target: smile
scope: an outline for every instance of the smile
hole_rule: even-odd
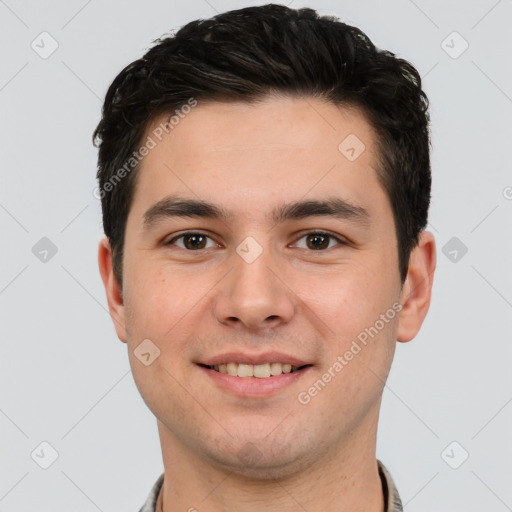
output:
[[[267,398],[280,394],[288,387],[301,380],[313,369],[313,365],[297,361],[295,365],[280,362],[264,363],[261,359],[254,364],[249,364],[247,360],[243,363],[222,363],[232,358],[224,358],[208,362],[217,364],[210,364],[198,363],[197,368],[201,370],[204,376],[220,390],[239,397],[260,399]]]
[[[258,365],[246,364],[242,364],[231,362],[229,363],[209,366],[205,365],[208,369],[221,373],[237,377],[248,378],[252,377],[261,379],[268,378],[285,374],[293,373],[311,365],[296,366],[286,363],[278,363],[280,362],[257,364]]]

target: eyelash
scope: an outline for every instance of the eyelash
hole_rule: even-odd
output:
[[[349,245],[347,241],[329,232],[325,231],[317,231],[313,230],[306,233],[301,236],[297,241],[311,235],[319,235],[328,237],[336,241],[339,245],[344,246]],[[169,246],[174,245],[177,240],[182,239],[187,236],[197,235],[202,236],[209,238],[213,240],[208,234],[196,231],[189,231],[174,237],[170,240],[164,243],[165,246]],[[206,249],[191,250],[184,247],[179,247],[189,252],[200,252]],[[327,249],[322,249],[316,250],[310,249],[311,252],[324,252],[329,249],[332,249],[332,247],[327,247]]]

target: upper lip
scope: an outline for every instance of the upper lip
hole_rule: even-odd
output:
[[[239,352],[231,352],[217,355],[200,361],[199,364],[210,366],[231,363],[254,365],[269,363],[275,363],[290,364],[297,367],[304,366],[312,363],[307,362],[290,355],[274,351],[257,354],[251,354]]]

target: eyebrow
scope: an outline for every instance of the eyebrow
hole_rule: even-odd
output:
[[[364,207],[354,204],[344,199],[335,197],[324,200],[313,200],[301,201],[285,204],[275,209],[272,216],[272,220],[276,223],[281,223],[288,220],[301,219],[313,216],[327,216],[362,224],[370,225],[370,214]]]
[[[282,223],[288,220],[296,220],[314,216],[321,216],[332,217],[365,225],[370,225],[370,213],[363,207],[352,203],[344,199],[336,197],[323,200],[308,200],[282,204],[274,209],[270,217],[274,223]],[[155,224],[167,218],[178,217],[203,218],[217,219],[226,222],[233,219],[235,215],[224,208],[202,200],[169,196],[150,207],[143,215],[143,225],[145,229],[149,229]]]

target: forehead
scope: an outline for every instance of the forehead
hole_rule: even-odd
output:
[[[359,203],[372,192],[378,194],[380,188],[376,173],[377,151],[375,134],[363,114],[355,108],[340,107],[328,102],[313,98],[269,97],[253,104],[242,102],[214,102],[200,103],[175,115],[167,131],[161,129],[169,118],[169,114],[160,116],[148,126],[143,140],[153,139],[154,146],[141,161],[134,202],[154,203],[169,193],[210,200],[229,202],[244,209],[257,208],[270,201],[303,198],[339,191],[342,196]]]
[[[310,97],[267,96],[254,103],[236,101],[226,102],[203,102],[171,116],[172,122],[166,126],[170,133],[163,133],[161,137],[169,144],[173,144],[173,139],[179,138],[173,149],[176,157],[184,155],[189,159],[195,155],[200,156],[204,153],[213,153],[221,151],[273,150],[278,151],[287,150],[291,152],[305,150],[309,153],[325,152],[334,157],[338,157],[340,152],[339,144],[350,134],[358,138],[369,150],[366,155],[367,159],[373,151],[374,133],[361,110],[351,106],[338,106],[326,101]],[[166,114],[155,118],[146,131],[148,137],[165,124],[170,115]],[[201,152],[197,152],[199,142]]]

